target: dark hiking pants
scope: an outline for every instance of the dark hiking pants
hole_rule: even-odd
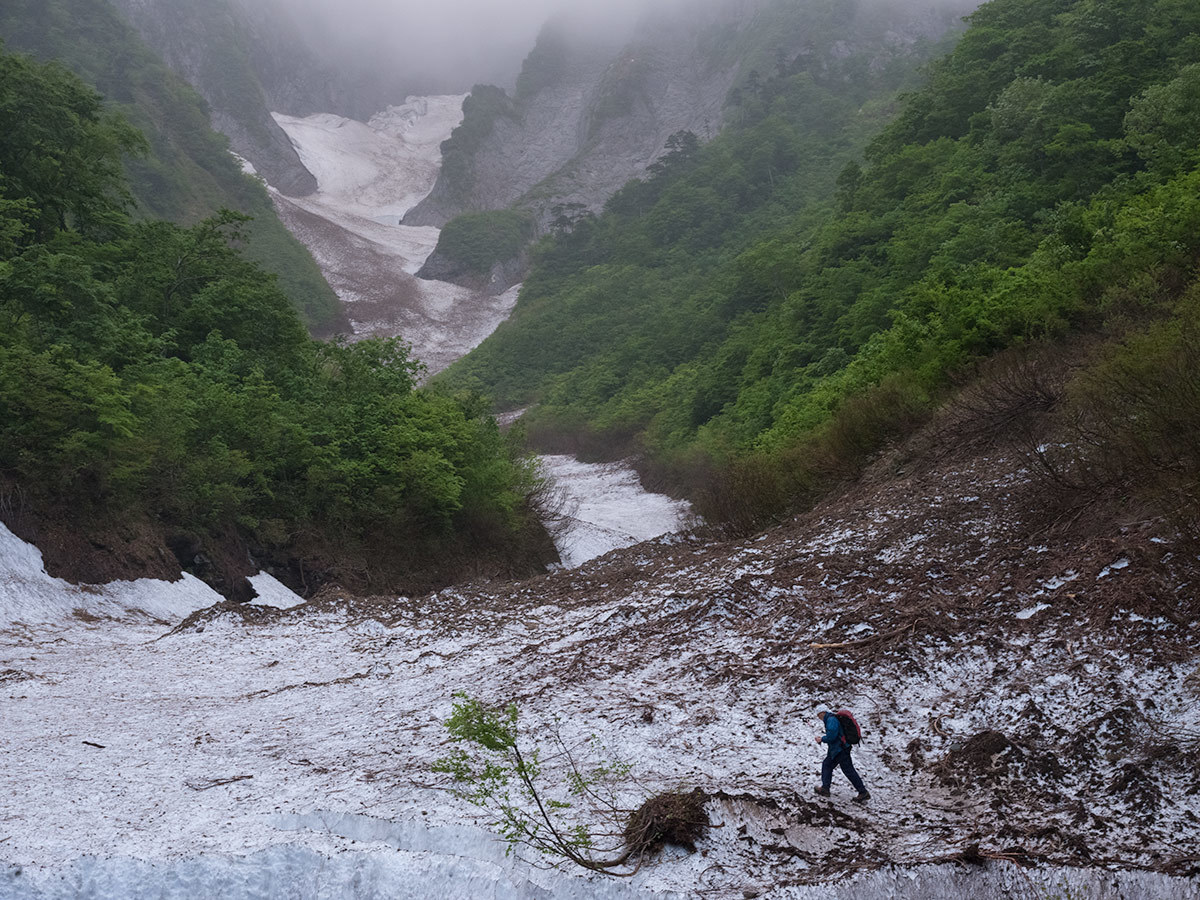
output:
[[[834,768],[840,765],[841,769],[854,787],[860,793],[866,793],[865,785],[853,766],[850,750],[843,748],[838,753],[826,756],[822,766],[822,787],[828,791],[831,783]]]

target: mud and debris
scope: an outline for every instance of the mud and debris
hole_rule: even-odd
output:
[[[1193,878],[1200,858],[1200,713],[1196,683],[1200,652],[1200,606],[1193,588],[1196,556],[1161,520],[1130,520],[1118,505],[1061,522],[1020,455],[1003,449],[885,477],[887,459],[848,492],[778,528],[742,540],[698,533],[665,536],[524,582],[479,582],[410,598],[358,598],[329,586],[318,599],[259,617],[217,608],[181,631],[141,618],[65,619],[52,626],[1,628],[0,669],[28,673],[6,704],[3,782],[13,839],[4,854],[14,862],[66,860],[94,851],[151,855],[258,851],[281,840],[331,840],[301,824],[281,837],[277,817],[319,809],[391,823],[485,824],[473,809],[452,800],[429,768],[443,752],[452,693],[464,689],[486,701],[519,705],[523,732],[533,744],[560,729],[568,740],[596,735],[651,793],[700,787],[712,826],[693,854],[670,854],[638,876],[640,889],[736,895],[749,886],[767,897],[838,879],[937,864],[991,872],[1007,865],[1029,871],[1122,872]],[[854,760],[873,797],[863,808],[849,802],[854,791],[838,776],[830,799],[813,795],[820,768],[817,710],[851,708],[865,731]],[[57,734],[82,735],[128,755],[122,778],[97,770],[78,745],[62,741],[57,762],[76,767],[105,817],[84,835],[69,797],[45,796],[45,748]],[[180,784],[232,774],[256,777],[200,794]],[[159,836],[151,828],[164,819],[179,823]]]

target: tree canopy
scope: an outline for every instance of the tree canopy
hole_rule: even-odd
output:
[[[428,557],[478,544],[480,554],[518,544],[530,526],[529,494],[538,486],[537,474],[508,443],[475,397],[428,393],[415,387],[420,368],[399,339],[322,343],[311,340],[276,280],[240,253],[247,217],[229,211],[188,228],[159,221],[130,219],[120,156],[143,145],[137,133],[105,108],[99,96],[63,68],[11,54],[0,54],[0,478],[19,484],[32,500],[89,515],[141,519],[193,533],[217,534],[234,528],[256,547],[336,548],[352,559],[366,547],[391,558],[378,577],[432,565]]]

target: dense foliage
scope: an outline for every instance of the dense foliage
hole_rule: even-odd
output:
[[[39,503],[70,507],[77,516],[141,518],[192,533],[215,534],[234,528],[255,546],[321,548],[350,557],[364,546],[384,551],[393,567],[430,567],[430,554],[475,539],[480,552],[503,547],[528,525],[527,499],[537,480],[475,401],[415,390],[418,366],[395,339],[332,344],[312,341],[276,281],[238,252],[246,217],[229,212],[189,228],[128,218],[119,156],[143,143],[139,135],[103,105],[99,96],[60,66],[5,53],[0,56],[0,478]],[[367,586],[390,570],[382,563],[359,579]]]
[[[162,218],[182,224],[193,224],[226,207],[254,217],[244,228],[247,255],[278,275],[280,285],[316,334],[334,332],[341,321],[339,304],[307,250],[290,235],[275,214],[265,189],[255,179],[245,176],[228,150],[228,141],[210,127],[208,107],[200,96],[157,58],[105,0],[8,0],[0,6],[0,35],[10,47],[46,59],[57,59],[91,85],[148,137],[148,152],[124,160],[139,217]],[[247,83],[247,62],[237,58],[240,46],[227,35],[226,43],[214,42],[232,59],[218,69],[227,74],[226,102],[249,105],[258,87]],[[254,120],[249,110],[242,119]]]
[[[815,473],[803,460],[814,455],[864,456],[920,416],[952,375],[973,360],[1022,341],[1061,338],[1084,329],[1126,326],[1158,305],[1169,309],[1192,275],[1198,246],[1196,186],[1200,159],[1200,6],[1186,0],[994,0],[978,9],[955,50],[930,68],[927,85],[906,97],[897,115],[856,161],[845,162],[881,110],[870,102],[891,86],[879,52],[831,54],[832,30],[768,76],[751,72],[734,92],[734,124],[703,149],[667,159],[659,172],[618,192],[602,215],[543,247],[512,320],[450,375],[488,390],[505,406],[539,402],[531,428],[619,442],[634,440],[674,471],[772,461],[771,491],[806,492]],[[864,47],[861,12],[855,40]]]
[[[531,238],[533,222],[529,215],[515,210],[496,210],[462,214],[449,221],[440,233],[436,251],[451,277],[462,275],[486,275],[494,265],[515,258]]]

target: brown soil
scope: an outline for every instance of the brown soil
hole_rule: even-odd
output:
[[[257,595],[247,578],[265,570],[301,596],[309,598],[331,584],[357,595],[417,595],[455,583],[523,578],[543,571],[559,558],[548,531],[532,522],[516,540],[495,534],[460,536],[457,541],[441,543],[436,554],[423,547],[403,545],[387,539],[350,545],[326,536],[305,536],[289,546],[269,548],[249,543],[233,526],[218,535],[202,535],[149,520],[115,519],[81,515],[75,509],[39,507],[28,503],[0,508],[0,520],[19,537],[40,549],[47,572],[74,584],[91,585],[143,578],[177,581],[185,571],[203,581],[228,600],[245,604]]]
[[[959,748],[952,747],[950,752],[933,770],[946,785],[956,785],[978,779],[994,781],[1009,774],[1010,766],[1022,761],[1025,754],[1000,731],[986,730],[975,735]]]
[[[4,517],[4,523],[21,539],[33,544],[41,551],[48,573],[76,584],[101,584],[117,580],[130,580],[145,577],[174,581],[181,577],[182,567],[166,545],[161,531],[146,523],[114,521],[81,520],[75,511],[64,509],[36,510],[27,506],[18,516]]]

